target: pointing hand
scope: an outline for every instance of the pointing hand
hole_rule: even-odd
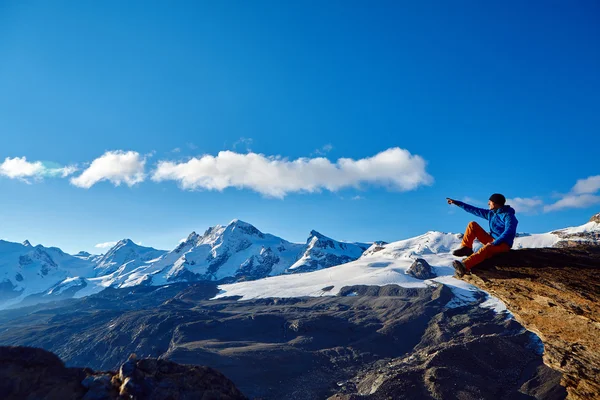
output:
[[[450,204],[454,204],[455,201],[453,199],[447,198],[446,199],[449,205]]]

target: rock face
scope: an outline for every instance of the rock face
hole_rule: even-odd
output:
[[[545,364],[563,373],[562,383],[567,389],[569,398],[576,399],[600,398],[600,247],[596,246],[536,249],[527,249],[512,251],[489,260],[474,268],[472,275],[466,275],[463,279],[501,299],[519,322],[538,335],[545,345],[544,358]]]
[[[40,399],[55,400],[134,399],[208,399],[241,400],[247,398],[224,375],[208,367],[180,365],[169,361],[153,359],[129,360],[121,366],[118,373],[110,372],[96,373],[89,369],[75,368],[67,368],[56,355],[41,349],[25,347],[0,347],[0,399]]]
[[[431,279],[437,276],[433,271],[431,267],[427,261],[421,258],[417,258],[410,267],[407,271],[408,274],[416,278],[425,280],[426,279]]]

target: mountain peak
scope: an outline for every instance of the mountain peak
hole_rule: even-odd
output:
[[[600,213],[598,213],[591,217],[591,218],[589,222],[593,222],[600,223]]]
[[[229,223],[225,229],[225,231],[234,232],[238,232],[249,235],[254,235],[262,238],[265,235],[257,229],[257,228],[250,224],[246,222],[242,221],[238,219],[234,219]]]
[[[188,236],[185,242],[189,242],[188,243],[196,240],[200,237],[199,236],[195,231],[192,231]]]
[[[29,241],[28,240],[24,240],[26,241],[22,242],[22,245],[28,247],[33,247]]]
[[[226,226],[239,227],[249,227],[257,229],[254,226],[249,223],[246,222],[238,219],[234,219]]]
[[[119,241],[116,245],[117,246],[126,246],[136,244],[131,240],[126,238]]]

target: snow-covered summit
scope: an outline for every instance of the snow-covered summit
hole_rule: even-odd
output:
[[[216,280],[229,279],[255,279],[274,274],[280,274],[296,260],[301,249],[301,245],[291,243],[273,235],[263,233],[249,223],[235,219],[225,226],[217,225],[209,228],[200,236],[194,231],[172,251],[166,254],[144,270],[138,270],[120,284],[127,286],[151,279],[152,284],[159,284],[175,281]]]
[[[358,259],[370,245],[365,243],[354,243],[340,242],[330,238],[312,229],[306,243],[305,248],[301,256],[292,266],[288,268],[288,272],[296,273],[314,271],[349,262]]]
[[[111,274],[117,271],[121,273],[130,271],[139,266],[144,264],[148,261],[158,259],[167,252],[163,250],[159,250],[149,247],[140,246],[129,239],[122,239],[98,260],[95,268],[96,276],[101,276]]]

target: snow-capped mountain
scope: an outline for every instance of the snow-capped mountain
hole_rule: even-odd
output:
[[[159,250],[149,247],[144,247],[135,243],[129,239],[122,239],[104,255],[96,261],[95,272],[96,277],[112,274],[116,272],[121,275],[133,270],[136,268],[154,260],[158,260],[162,256],[168,251]]]
[[[292,266],[288,268],[287,272],[291,273],[308,272],[322,269],[346,263],[358,259],[371,244],[361,243],[348,243],[336,241],[313,230],[307,240],[304,251],[301,256]]]
[[[141,284],[159,285],[179,281],[219,280],[228,279],[235,280],[256,279],[270,275],[281,274],[294,263],[302,249],[302,245],[291,243],[273,235],[263,233],[253,226],[240,220],[233,220],[230,224],[223,226],[219,225],[210,228],[202,235],[193,232],[173,250],[145,267],[137,269],[128,274],[121,274],[113,285],[125,287]]]
[[[75,257],[65,253],[61,250],[53,247],[47,248],[41,245],[33,246],[27,241],[21,244],[4,241],[0,240],[0,303],[16,303],[31,295],[44,292],[65,279],[76,276],[92,276],[94,264],[88,260]]]

